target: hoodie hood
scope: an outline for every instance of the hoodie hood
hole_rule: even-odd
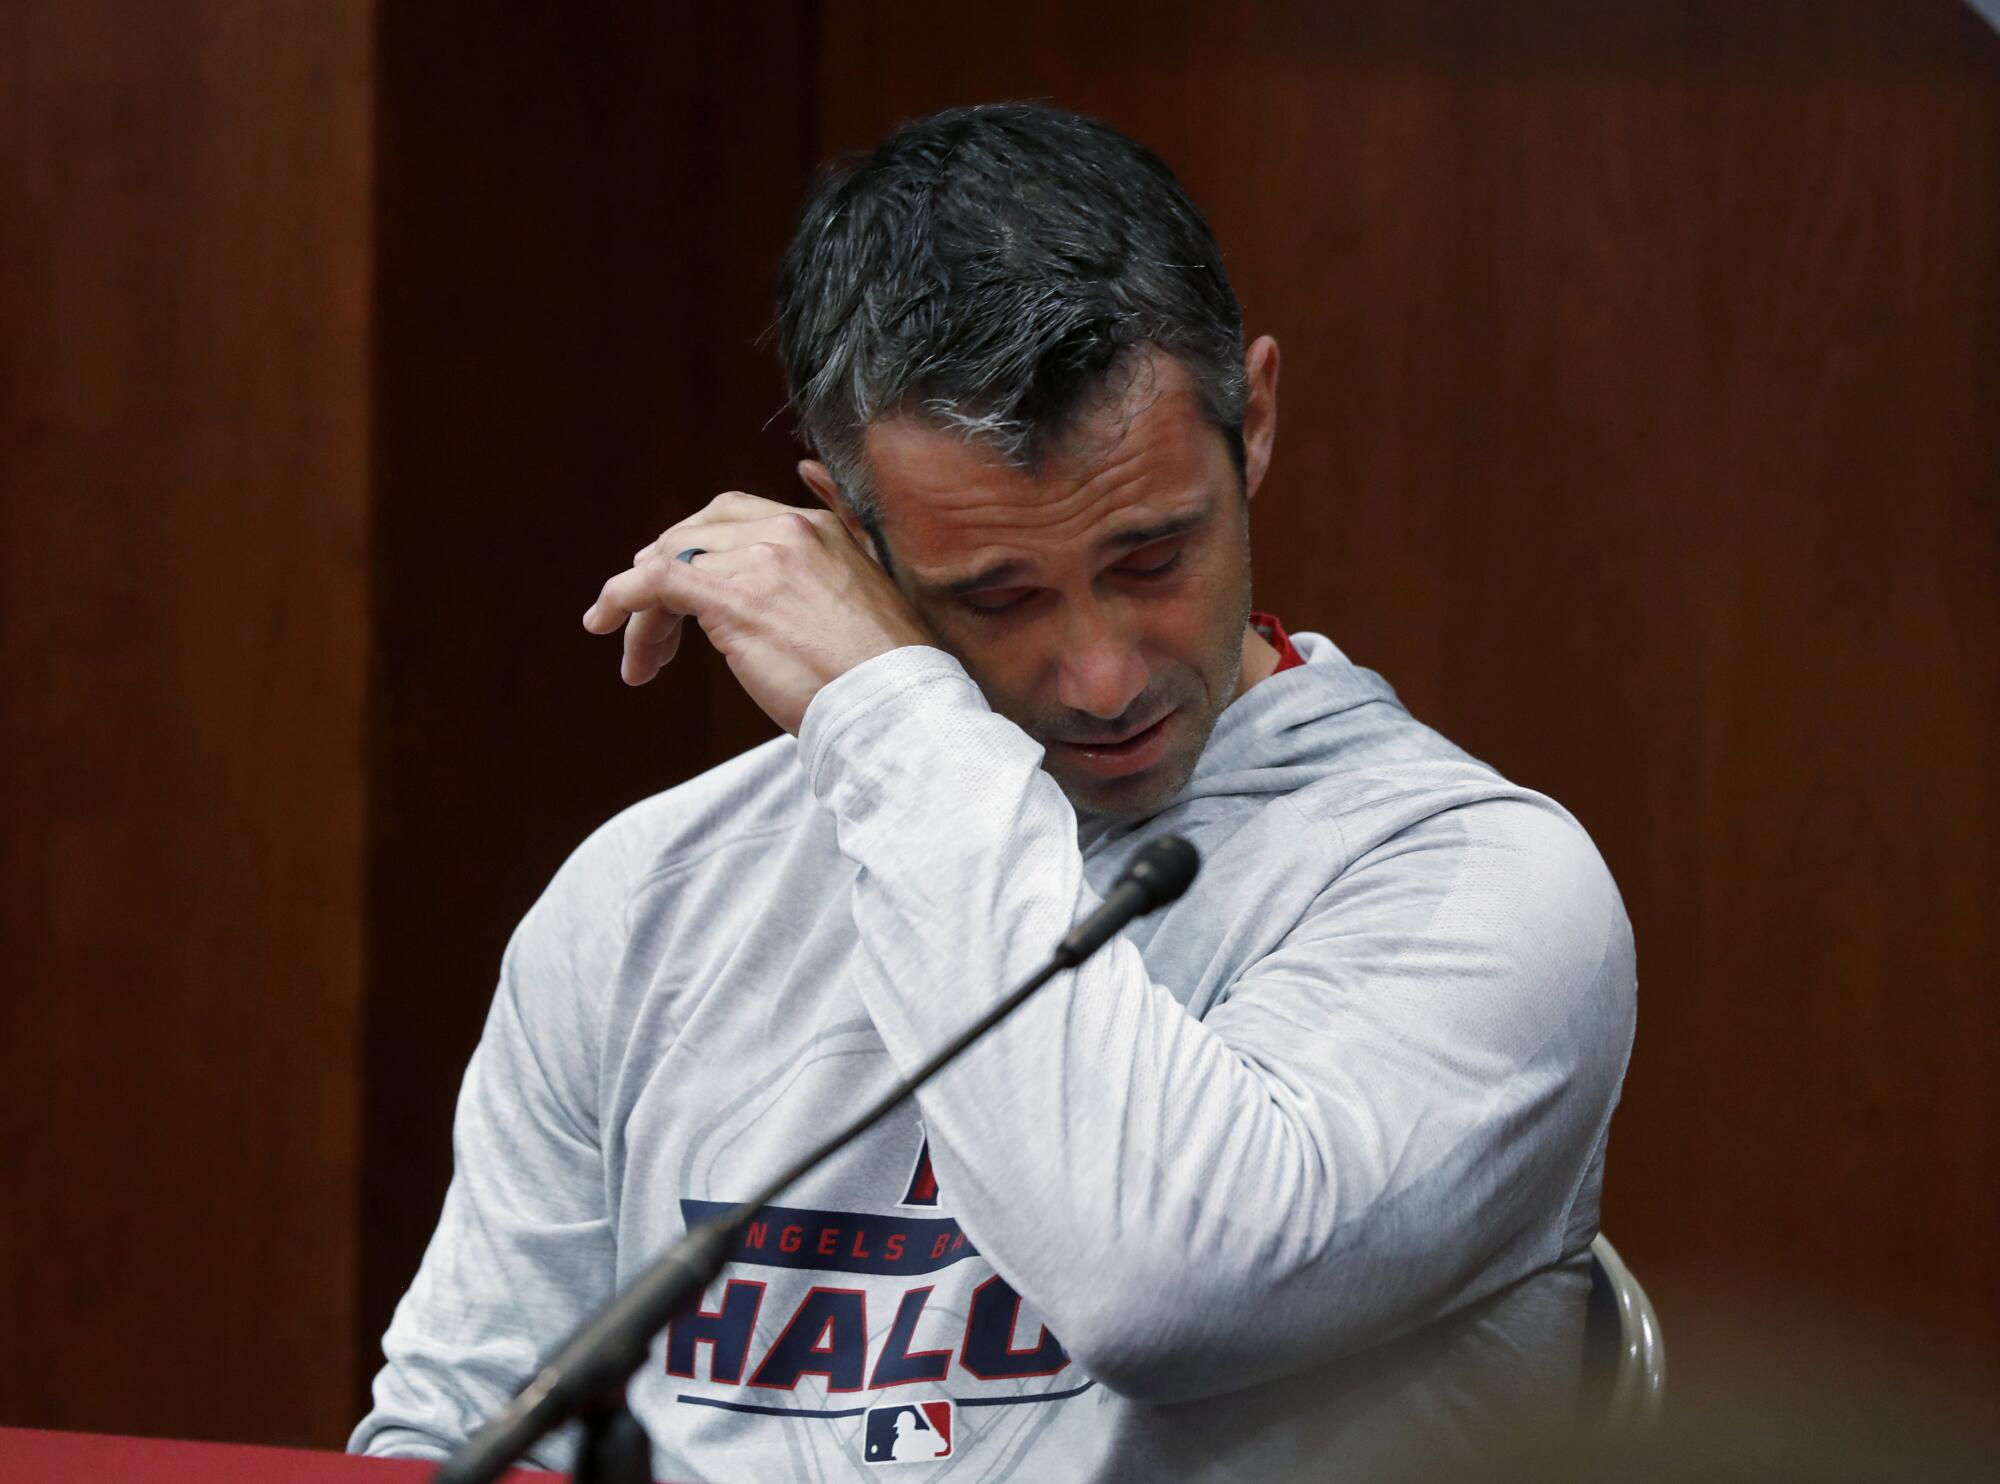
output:
[[[1383,726],[1408,726],[1409,718],[1390,684],[1374,671],[1353,664],[1328,637],[1304,631],[1290,637],[1306,663],[1269,676],[1239,697],[1223,712],[1186,787],[1173,802],[1178,804],[1206,797],[1288,794],[1325,776],[1331,756],[1361,746],[1374,729],[1352,713],[1367,707],[1383,707]]]

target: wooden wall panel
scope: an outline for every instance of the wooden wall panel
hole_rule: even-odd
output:
[[[1699,1364],[1728,1339],[1718,1294],[1846,1320],[1952,1362],[2000,1368],[2000,1107],[1988,1076],[2000,1046],[1994,938],[2000,611],[2000,41],[1960,5],[1455,5],[968,5],[949,44],[875,0],[829,0],[818,67],[822,147],[868,145],[899,118],[962,102],[1033,96],[1104,116],[1158,149],[1211,212],[1254,332],[1276,332],[1286,352],[1276,464],[1255,515],[1260,600],[1389,676],[1418,716],[1579,814],[1619,875],[1641,947],[1640,1038],[1614,1136],[1605,1218]]]
[[[402,4],[385,10],[380,58],[376,633],[380,648],[370,753],[371,777],[365,1227],[358,1381],[380,1364],[376,1340],[417,1265],[450,1173],[450,1117],[509,932],[571,849],[614,812],[776,733],[697,635],[665,676],[639,691],[619,684],[617,642],[584,634],[579,619],[602,582],[657,532],[731,487],[783,498],[798,488],[774,349],[757,343],[772,318],[775,270],[807,172],[805,6],[726,10],[638,3],[574,8],[525,1],[483,8],[476,27],[459,11]]]
[[[771,733],[702,644],[639,693],[575,621],[611,562],[721,488],[793,489],[769,319],[772,274],[809,164],[914,112],[981,98],[1040,96],[1107,115],[1163,152],[1213,214],[1252,321],[1285,343],[1284,436],[1257,518],[1261,599],[1387,673],[1422,717],[1579,813],[1619,873],[1642,945],[1642,1033],[1616,1135],[1606,1218],[1697,1362],[1717,1292],[1772,1293],[1976,1367],[2000,1365],[1993,1010],[2000,523],[2000,43],[1956,4],[1514,4],[961,5],[948,32],[917,8],[841,0],[730,14],[688,7],[404,6],[374,8],[33,4],[0,25],[0,1070],[1,1422],[338,1443],[443,1193],[450,1110],[507,932],[565,853],[608,814]]]
[[[0,863],[0,1423],[205,1436],[328,1440],[344,1423],[353,1350],[361,973],[371,6],[134,5],[32,0],[0,20]]]

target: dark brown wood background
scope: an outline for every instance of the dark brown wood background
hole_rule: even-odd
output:
[[[330,1438],[351,1401],[359,1285],[363,971],[370,480],[371,28],[363,7],[291,7],[254,18],[232,0],[157,6],[93,0],[30,0],[0,19],[0,1151],[0,1422],[193,1435]]]
[[[1388,675],[1418,716],[1580,815],[1619,876],[1641,945],[1641,1032],[1614,1138],[1605,1223],[1658,1299],[1680,1376],[1719,1369],[1746,1313],[1769,1312],[1976,1378],[2000,1376],[1995,827],[2000,725],[2000,42],[1961,4],[1780,3],[961,4],[953,16],[854,0],[753,7],[124,6],[31,0],[0,21],[0,1074],[0,1422],[336,1444],[357,1412],[379,1333],[427,1238],[449,1169],[449,1114],[507,932],[566,852],[608,814],[771,733],[709,654],[690,653],[668,682],[628,693],[576,617],[620,556],[724,487],[796,491],[769,328],[772,273],[810,165],[914,113],[962,101],[1034,96],[1103,115],[1159,149],[1212,213],[1250,322],[1285,347],[1278,460],[1255,514],[1260,601]]]

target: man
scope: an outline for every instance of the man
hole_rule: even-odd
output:
[[[915,1099],[756,1220],[700,1312],[674,1323],[630,1388],[664,1476],[719,1480],[863,1476],[918,1407],[940,1450],[930,1468],[959,1479],[1285,1478],[1363,1472],[1408,1449],[1472,1450],[1490,1422],[1573,1401],[1605,1142],[1634,1024],[1633,943],[1615,888],[1581,828],[1553,802],[1510,784],[1407,715],[1382,679],[1250,608],[1248,510],[1273,456],[1280,355],[1268,337],[1247,346],[1209,228],[1163,163],[1097,122],[1012,105],[950,112],[903,127],[864,163],[828,174],[807,204],[780,279],[782,345],[819,512],[730,492],[644,548],[584,615],[592,633],[624,632],[623,678],[650,681],[695,620],[785,736],[619,816],[579,849],[517,931],[456,1118],[457,1169],[436,1237],[396,1317],[357,1450],[439,1456],[524,1383],[547,1350],[684,1230],[743,1197],[1025,978],[1151,836],[1185,834],[1205,860],[1190,893],[1054,982]]]

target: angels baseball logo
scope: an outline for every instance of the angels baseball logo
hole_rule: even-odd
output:
[[[664,1373],[699,1387],[677,1393],[678,1403],[789,1419],[820,1418],[848,1426],[860,1414],[863,1461],[873,1465],[953,1458],[957,1400],[921,1393],[931,1387],[973,1388],[967,1406],[1012,1407],[1066,1401],[1092,1388],[1091,1380],[1055,1391],[1022,1384],[1062,1374],[1073,1362],[1062,1345],[999,1273],[961,1277],[952,1271],[981,1257],[953,1217],[943,1213],[927,1140],[921,1140],[908,1174],[892,1186],[902,1197],[873,1212],[765,1205],[743,1226],[721,1290],[667,1325]],[[688,1229],[734,1214],[728,1203],[684,1197],[680,1203]],[[873,1405],[857,1393],[909,1387],[917,1398]],[[841,1275],[905,1280],[900,1283],[840,1281]]]

